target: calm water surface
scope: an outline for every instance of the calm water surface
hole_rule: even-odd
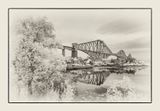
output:
[[[115,73],[101,72],[91,72],[86,75],[86,74],[81,76],[76,84],[75,83],[76,94],[73,101],[96,101],[94,102],[101,101],[115,102],[118,101],[129,101],[133,102],[138,101],[143,102],[150,101],[150,89],[151,84],[150,77],[150,68],[148,67],[144,67],[146,68],[136,68],[136,72],[133,74],[123,73],[119,74]]]

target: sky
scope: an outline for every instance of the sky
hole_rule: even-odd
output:
[[[11,10],[10,13],[11,28],[13,28],[15,23],[19,20],[22,19],[30,17],[37,18],[42,17],[46,17],[53,25],[55,29],[56,38],[61,44],[71,46],[72,43],[81,43],[95,40],[99,39],[104,41],[108,47],[112,50],[113,53],[115,53],[122,49],[126,52],[127,56],[130,52],[134,58],[148,62],[150,61],[150,53],[151,25],[150,10],[134,9],[99,9],[97,10],[93,9],[88,10],[84,9],[82,10],[78,9],[66,10],[60,10],[56,9],[48,10],[33,10],[29,9],[31,10]]]

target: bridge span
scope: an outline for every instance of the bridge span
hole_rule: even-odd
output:
[[[100,40],[96,40],[94,41],[87,42],[83,43],[78,43],[80,44],[76,43],[72,43],[72,47],[68,46],[63,46],[61,47],[62,51],[62,55],[65,56],[65,50],[70,50],[71,52],[71,57],[75,58],[78,57],[78,50],[83,52],[87,54],[93,59],[100,59],[109,57],[110,55],[114,55],[118,57],[120,56],[114,53],[112,53],[112,52],[109,48],[104,42],[105,41]]]

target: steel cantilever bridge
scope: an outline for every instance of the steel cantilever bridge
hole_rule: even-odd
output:
[[[71,50],[71,55],[73,58],[78,57],[78,50],[83,52],[87,54],[93,59],[99,59],[106,58],[111,55],[119,56],[116,54],[112,53],[112,52],[106,44],[101,40],[96,40],[94,41],[93,41],[82,43],[77,44],[79,43],[72,43],[72,47],[67,46],[63,46],[61,47],[63,56],[65,56],[65,49],[70,50]]]

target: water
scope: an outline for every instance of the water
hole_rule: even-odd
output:
[[[23,101],[53,101],[64,101],[71,102],[69,101],[76,102],[149,102],[151,98],[150,99],[151,80],[150,82],[151,77],[150,70],[149,66],[147,67],[140,67],[134,68],[136,72],[132,71],[128,71],[131,73],[127,73],[126,71],[121,71],[118,73],[113,72],[111,73],[108,71],[102,68],[101,70],[93,70],[89,69],[85,70],[79,70],[67,72],[66,76],[68,76],[65,78],[68,78],[67,92],[61,100],[60,100],[58,95],[57,94],[52,92],[48,94],[44,97],[33,98],[33,97],[28,98],[28,96],[24,96],[27,94],[23,94],[28,91],[25,89],[21,91],[22,93],[22,97],[21,95],[20,99],[19,96],[15,96],[14,93],[10,96],[14,96],[13,100],[17,101],[17,98],[19,98],[18,100]],[[71,82],[70,83],[71,78],[75,78],[73,80],[75,81]],[[13,88],[15,87],[10,87]]]
[[[73,101],[77,101],[98,102],[104,101],[111,102],[120,102],[118,101],[126,102],[130,101],[131,102],[149,102],[150,100],[150,82],[151,84],[150,77],[150,68],[148,67],[144,67],[146,68],[134,68],[136,69],[134,73],[109,73],[104,71],[100,72],[88,71],[83,71],[88,73],[86,76],[86,73],[79,76],[77,81],[75,84],[76,93],[73,99]]]

